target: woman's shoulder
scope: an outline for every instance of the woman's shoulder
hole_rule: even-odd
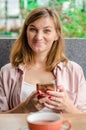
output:
[[[7,64],[1,67],[0,71],[3,72],[9,73],[22,72],[23,74],[24,69],[24,65],[20,65],[16,67],[15,67],[10,63]]]
[[[0,72],[6,74],[4,73],[8,74],[11,74],[16,72],[17,70],[17,68],[15,67],[10,63],[7,64],[1,67]]]
[[[15,75],[15,67],[14,69],[11,63],[9,63],[1,67],[0,72],[0,76],[6,80],[10,78],[11,76]]]
[[[13,68],[12,64],[10,63],[7,64],[1,67],[1,70],[11,70],[9,69]]]
[[[79,77],[80,76],[84,74],[83,71],[82,67],[77,63],[73,61],[71,61],[69,60],[67,64],[63,62],[60,62],[55,68],[57,69],[54,69],[54,72],[58,71],[58,67],[60,71],[61,72],[65,74],[65,75],[68,74],[74,76],[74,75]]]
[[[72,74],[74,74],[78,76],[82,74],[83,74],[83,70],[81,66],[77,63],[75,61],[71,61],[69,60],[66,67],[67,72],[68,72]],[[65,70],[65,67],[64,68]]]
[[[69,59],[67,66],[69,68],[77,70],[78,69],[82,69],[82,68],[79,64],[74,61],[70,61]]]
[[[61,62],[58,64],[57,64],[55,68],[59,68],[58,67],[63,70],[65,69],[73,71],[82,70],[82,68],[79,64],[74,61],[68,60],[68,62],[67,63]]]

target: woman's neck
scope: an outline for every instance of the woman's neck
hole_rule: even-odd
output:
[[[33,58],[33,62],[32,63],[28,65],[27,63],[26,68],[27,69],[32,69],[30,68],[38,69],[45,70],[46,66],[46,57],[43,57],[45,56],[38,54],[40,55],[35,55]]]
[[[45,68],[45,64],[46,60],[44,58],[40,58],[38,57],[34,59],[33,65],[37,68]]]
[[[33,63],[34,65],[40,67],[45,66],[46,61],[46,57],[48,56],[41,54],[37,54],[34,56]]]

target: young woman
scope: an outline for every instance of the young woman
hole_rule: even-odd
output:
[[[61,25],[58,14],[55,10],[48,7],[42,7],[35,9],[31,12],[30,12],[26,18],[22,29],[20,34],[18,38],[15,42],[12,49],[10,57],[10,63],[1,68],[0,75],[0,111],[3,112],[20,112],[25,112],[40,111],[38,110],[45,111],[52,111],[66,113],[81,113],[86,111],[86,82],[83,73],[82,68],[76,63],[69,60],[68,59],[65,54],[64,47],[64,39]],[[55,87],[56,87],[55,91],[46,91],[46,97],[43,97],[43,93],[41,91],[37,92],[36,89],[36,84],[41,83],[48,83],[52,82],[55,81]],[[38,98],[39,96],[43,98]]]

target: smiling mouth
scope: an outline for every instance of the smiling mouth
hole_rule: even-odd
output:
[[[40,46],[44,43],[42,42],[32,42],[35,44],[33,45]]]

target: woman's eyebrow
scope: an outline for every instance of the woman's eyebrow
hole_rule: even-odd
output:
[[[37,26],[31,25],[28,26],[32,27],[36,27]]]
[[[45,26],[42,28],[52,28],[52,26]],[[37,28],[37,27],[31,24],[31,25],[28,26],[33,27]]]

